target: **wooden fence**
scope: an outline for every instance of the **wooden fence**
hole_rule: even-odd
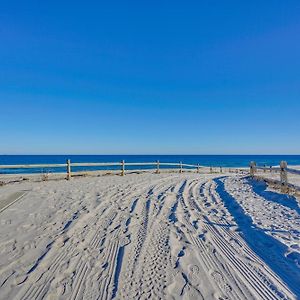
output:
[[[294,169],[288,168],[288,165],[286,161],[281,161],[279,165],[279,167],[271,167],[273,166],[267,167],[266,165],[262,166],[257,166],[256,162],[252,161],[251,163],[250,161],[250,175],[257,178],[262,179],[268,182],[276,184],[280,184],[281,189],[283,192],[287,192],[289,188],[289,187],[296,190],[300,190],[300,186],[293,184],[288,181],[288,174],[300,175],[300,170],[296,170]],[[280,180],[272,179],[268,178],[268,174],[266,173],[277,173],[281,176],[279,176]],[[258,173],[259,170],[264,173],[262,177]],[[299,179],[300,181],[300,176]]]
[[[30,173],[41,174],[46,181],[49,175],[57,173],[61,174],[66,173],[66,177],[69,181],[74,176],[79,176],[86,175],[101,171],[114,172],[120,172],[121,177],[125,175],[126,171],[132,171],[130,172],[139,171],[154,170],[158,175],[163,168],[166,172],[170,170],[181,173],[185,171],[192,171],[200,174],[200,169],[205,170],[205,173],[222,173],[226,172],[233,173],[244,173],[248,171],[244,168],[227,168],[221,167],[203,166],[199,164],[187,164],[180,161],[179,163],[171,162],[162,162],[158,161],[152,162],[126,162],[123,160],[119,162],[98,162],[94,163],[90,162],[72,162],[67,158],[66,163],[44,164],[34,164],[4,165],[0,165],[0,170],[0,174],[28,175]],[[22,169],[29,170],[28,174],[24,172],[4,173],[1,170],[14,170]],[[59,172],[52,171],[55,169],[65,169],[65,171]],[[89,168],[89,170],[78,170],[78,168]],[[138,169],[134,167],[143,167]],[[34,173],[30,170],[34,170]]]
[[[155,162],[126,162],[123,160],[120,162],[114,162],[84,163],[71,163],[71,159],[67,159],[66,163],[60,164],[37,164],[15,165],[0,165],[0,169],[34,169],[61,168],[66,169],[67,179],[71,179],[72,175],[76,175],[76,173],[81,173],[83,172],[71,170],[75,167],[117,167],[117,169],[105,169],[105,171],[111,171],[120,170],[120,175],[124,176],[126,171],[126,167],[138,167],[138,166],[142,167],[146,166],[154,169],[157,174],[159,174],[162,166],[164,168],[169,167],[181,173],[186,169],[193,170],[199,174],[201,168],[209,168],[203,166],[192,164],[186,164],[181,162],[177,163],[170,163],[157,161]],[[220,166],[220,172],[222,172],[222,168]],[[209,171],[213,172],[212,167]],[[137,169],[129,169],[133,171]],[[92,170],[94,171],[100,171],[99,170]]]

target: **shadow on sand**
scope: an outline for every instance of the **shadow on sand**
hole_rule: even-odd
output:
[[[263,181],[259,181],[248,178],[247,183],[252,186],[254,192],[260,196],[266,199],[266,200],[274,202],[296,211],[300,216],[300,208],[298,204],[297,200],[294,196],[283,194],[278,193],[270,191],[267,190],[267,184]]]
[[[272,269],[298,298],[300,298],[300,270],[293,256],[289,258],[286,255],[288,251],[288,247],[269,235],[263,230],[257,227],[253,222],[251,217],[245,214],[244,210],[239,204],[225,189],[223,180],[227,177],[221,177],[214,180],[217,186],[216,190],[222,199],[226,208],[234,218],[244,239],[255,253]]]

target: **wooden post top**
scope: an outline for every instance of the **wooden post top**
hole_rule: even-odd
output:
[[[287,162],[285,161],[281,161],[280,164],[280,168],[284,169],[287,168]]]

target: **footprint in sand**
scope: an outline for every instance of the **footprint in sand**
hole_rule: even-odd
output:
[[[188,268],[189,272],[188,273],[188,278],[191,284],[195,286],[197,286],[201,283],[200,274],[200,270],[199,266],[195,265],[190,265]]]
[[[232,289],[231,287],[226,281],[224,277],[220,272],[216,271],[212,271],[211,275],[212,277],[220,288],[225,294],[230,293]]]
[[[123,236],[125,237],[120,237],[119,241],[119,245],[122,247],[126,246],[131,243],[130,237],[128,236]]]

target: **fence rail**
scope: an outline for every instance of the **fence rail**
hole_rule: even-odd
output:
[[[194,170],[199,173],[201,168],[208,168],[210,167],[201,166],[198,164],[187,164],[180,162],[176,163],[170,162],[162,162],[158,161],[152,162],[125,162],[124,160],[120,162],[101,162],[93,163],[87,162],[83,163],[81,162],[77,162],[73,163],[68,159],[66,163],[52,164],[30,164],[8,165],[0,165],[0,170],[7,169],[31,169],[36,170],[38,169],[65,168],[67,175],[67,179],[71,179],[72,175],[78,173],[79,175],[83,171],[76,171],[71,168],[84,167],[117,167],[121,172],[121,175],[125,175],[126,167],[134,167],[138,166],[143,167],[143,166],[152,167],[156,168],[156,173],[159,173],[161,167],[170,167],[176,169],[181,173],[182,173],[185,167],[190,170]],[[107,171],[114,171],[119,170],[117,169],[104,169]],[[220,166],[220,172],[222,172],[222,168]],[[134,171],[134,168],[129,170]],[[92,170],[95,171],[100,171],[98,170]],[[212,170],[212,166],[210,169]]]
[[[20,165],[0,165],[0,169],[30,169],[47,168],[58,168],[65,167],[67,166],[67,162],[66,164],[38,164]]]
[[[279,167],[274,167],[258,166],[257,167],[256,162],[252,161],[251,163],[250,161],[250,175],[253,177],[261,178],[266,181],[268,181],[272,183],[278,183],[281,185],[281,189],[283,192],[287,192],[289,187],[291,187],[294,189],[299,190],[300,188],[298,185],[293,184],[289,182],[288,178],[288,174],[299,175],[300,175],[300,170],[292,169],[293,168],[288,168],[288,165],[286,161],[281,161],[279,165]],[[271,172],[269,173],[279,173],[281,179],[277,180],[272,178],[268,178],[266,173],[264,176],[259,176],[257,171],[262,169],[263,173]],[[299,179],[300,181],[300,176]]]

